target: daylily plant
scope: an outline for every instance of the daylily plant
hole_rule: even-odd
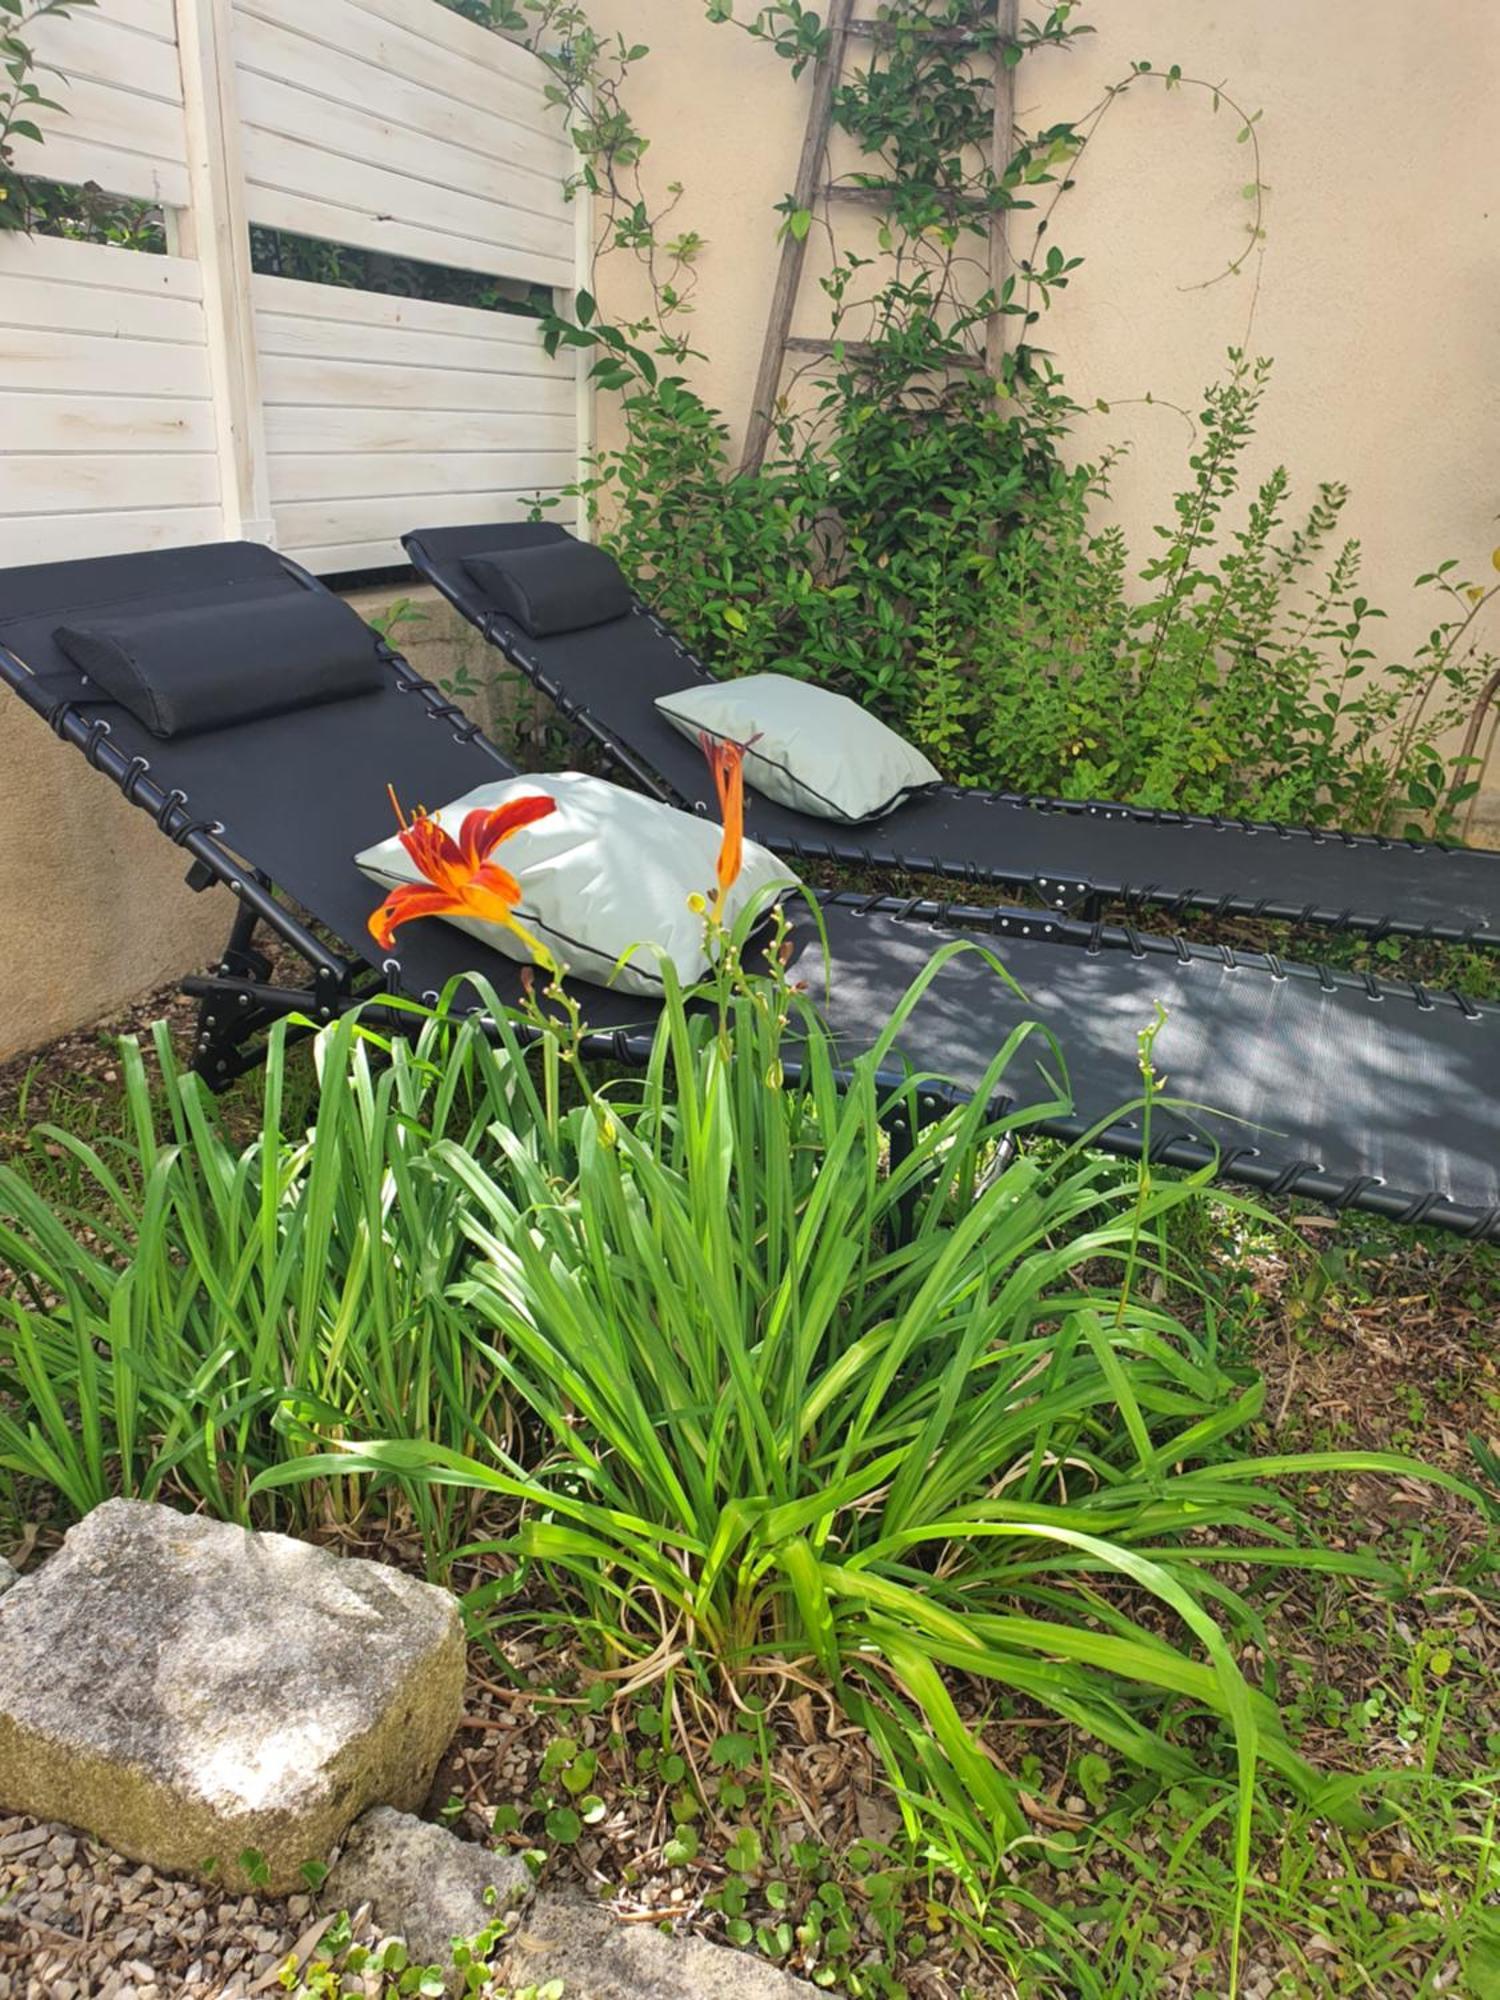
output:
[[[549,968],[553,962],[546,946],[517,920],[515,913],[523,898],[522,886],[508,870],[490,858],[497,847],[520,831],[556,811],[556,801],[545,793],[515,799],[493,809],[477,809],[466,814],[456,841],[421,807],[408,823],[392,788],[391,797],[400,827],[399,840],[425,882],[397,886],[369,919],[369,930],[383,949],[391,950],[398,927],[419,917],[466,917],[506,927],[520,937],[539,964]]]

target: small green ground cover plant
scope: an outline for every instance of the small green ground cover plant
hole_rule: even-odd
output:
[[[275,1984],[296,2000],[343,2000],[350,1994],[370,1996],[370,2000],[442,2000],[442,1996],[462,1995],[465,2000],[568,2000],[564,1981],[552,1979],[519,1987],[501,1980],[495,1965],[509,1927],[501,1920],[469,1939],[455,1939],[447,1965],[415,1963],[400,1937],[364,1943],[354,1937],[348,1913],[339,1914],[323,1934],[309,1963],[288,1962]]]

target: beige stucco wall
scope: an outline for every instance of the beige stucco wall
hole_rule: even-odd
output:
[[[1474,0],[1095,0],[1080,13],[1098,31],[1071,51],[1030,58],[1018,75],[1018,118],[1028,130],[1080,116],[1140,58],[1221,83],[1260,119],[1267,198],[1265,251],[1237,278],[1203,288],[1242,248],[1250,158],[1228,108],[1215,117],[1204,94],[1138,84],[1110,110],[1048,239],[1087,260],[1038,336],[1054,351],[1076,400],[1113,406],[1079,423],[1079,452],[1129,445],[1114,480],[1114,507],[1143,561],[1185,468],[1201,392],[1233,343],[1277,361],[1254,466],[1288,463],[1296,495],[1309,500],[1320,478],[1352,486],[1346,529],[1365,544],[1365,592],[1391,614],[1375,644],[1405,648],[1429,630],[1432,606],[1409,585],[1447,555],[1484,581],[1500,525],[1500,7]],[[652,143],[643,174],[655,199],[675,180],[686,188],[675,222],[708,238],[691,335],[712,363],[697,376],[739,433],[747,416],[777,257],[774,205],[792,186],[810,87],[760,44],[705,21],[701,0],[594,0],[594,17],[653,48],[630,82],[630,104]],[[600,272],[606,305],[640,303],[640,285],[623,258]],[[815,284],[805,282],[796,332],[826,332]],[[1490,817],[1500,823],[1500,790],[1491,779]]]
[[[185,886],[187,857],[162,837],[155,825],[9,695],[0,740],[0,906],[7,914],[4,952],[0,956],[0,1061],[40,1046],[61,1032],[100,1019],[211,959],[224,942],[234,909],[227,891],[217,888],[196,895]],[[432,591],[406,593],[424,613],[423,622],[403,625],[397,642],[425,675],[448,679],[462,662],[482,682],[490,670],[483,643]],[[351,599],[364,616],[386,608],[398,593],[388,590],[360,593]]]

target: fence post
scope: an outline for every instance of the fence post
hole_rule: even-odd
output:
[[[178,228],[183,253],[196,258],[202,273],[208,349],[215,413],[225,538],[274,543],[251,287],[250,245],[239,137],[239,117],[234,62],[232,0],[175,0],[186,121],[191,207]]]

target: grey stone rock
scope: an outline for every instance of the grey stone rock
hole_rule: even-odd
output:
[[[324,1910],[352,1912],[368,1903],[377,1926],[384,1934],[402,1937],[415,1962],[449,1967],[453,1940],[472,1938],[530,1898],[533,1878],[523,1862],[459,1839],[445,1829],[382,1806],[364,1814],[351,1830],[343,1853],[321,1889]]]
[[[537,1898],[512,1934],[499,1961],[501,1982],[525,1988],[560,1979],[567,2000],[814,2000],[815,1988],[758,1959],[696,1938],[670,1938],[649,1925],[623,1925],[606,1910],[578,1898],[549,1894]]]
[[[456,1602],[449,1594],[375,1562],[346,1560],[280,1535],[262,1535],[154,1505],[117,1499],[98,1508],[71,1531],[60,1551],[0,1598],[0,1809],[83,1828],[125,1855],[177,1873],[212,1872],[230,1891],[299,1889],[303,1864],[324,1860],[357,1815],[371,1804],[420,1805],[461,1713],[465,1646]]]
[[[0,1597],[4,1596],[7,1591],[20,1581],[19,1573],[8,1560],[0,1557]]]

